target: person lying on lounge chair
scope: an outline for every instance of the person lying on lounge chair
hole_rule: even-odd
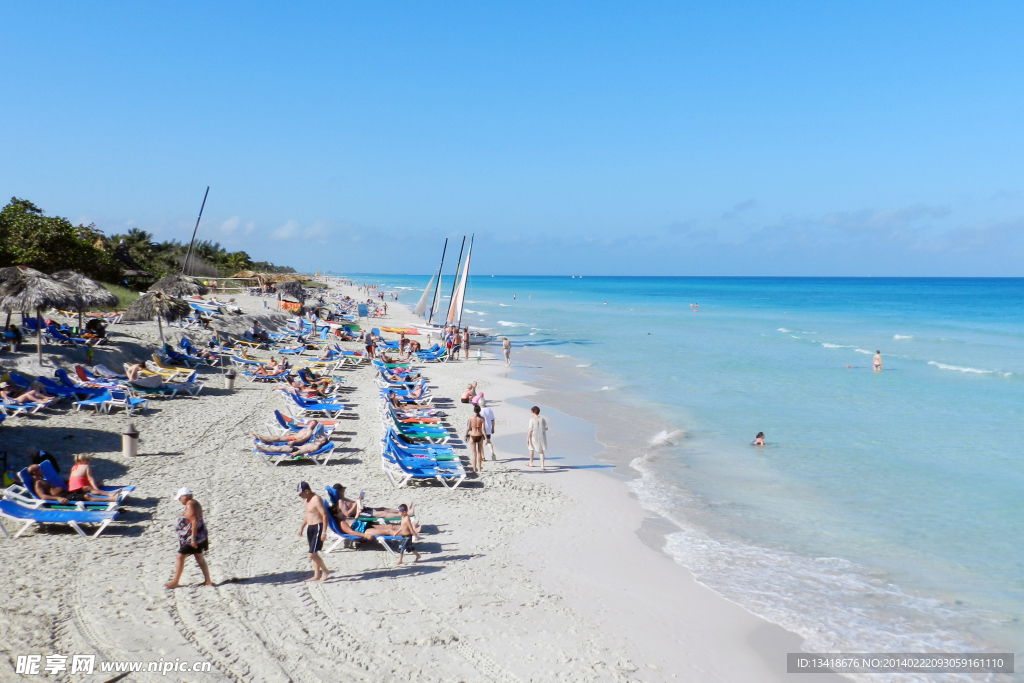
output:
[[[270,340],[269,335],[265,331],[261,329],[258,322],[254,321],[252,329],[252,335],[254,339],[264,342],[269,342]]]
[[[33,482],[33,490],[36,496],[43,500],[54,501],[63,504],[67,504],[72,500],[106,502],[115,501],[117,496],[99,495],[90,493],[80,489],[69,493],[66,488],[55,485],[45,480],[39,466],[34,464],[26,468]]]
[[[310,420],[308,424],[302,429],[294,433],[277,436],[270,435],[265,437],[256,435],[252,430],[250,434],[253,439],[265,444],[289,444],[297,446],[304,444],[311,438],[319,425],[318,420]]]
[[[335,484],[332,488],[336,491],[338,503],[337,507],[338,513],[334,515],[342,514],[348,518],[354,518],[363,515],[371,515],[375,517],[383,517],[388,518],[399,517],[400,513],[397,509],[385,508],[377,508],[367,505],[361,498],[353,501],[345,497],[345,487],[340,484]],[[410,505],[410,515],[415,513],[414,505]],[[331,513],[334,514],[333,508]]]
[[[406,396],[406,400],[411,400],[415,401],[423,397],[424,392],[424,388],[422,384],[418,384],[409,390]]]
[[[41,403],[45,404],[56,400],[42,392],[31,389],[23,390],[7,382],[0,382],[0,398],[7,402],[22,403]]]
[[[285,370],[285,366],[272,357],[272,358],[258,368],[257,369],[255,374],[259,376],[274,376],[279,374]]]
[[[305,399],[319,399],[327,396],[327,392],[322,391],[317,387],[311,387],[305,384],[297,375],[289,376],[289,381],[288,390],[293,394]]]
[[[404,410],[414,408],[430,409],[433,406],[418,403],[413,400],[397,396],[394,391],[389,391],[388,394],[392,406],[400,410]]]
[[[257,442],[256,446],[257,450],[266,453],[289,453],[293,455],[303,455],[312,453],[325,445],[328,441],[328,437],[324,434],[320,433],[312,437],[302,445],[296,446],[291,444],[269,445]]]

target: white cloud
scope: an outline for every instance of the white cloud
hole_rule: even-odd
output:
[[[294,219],[287,222],[271,234],[274,239],[285,240],[293,238],[299,232],[299,223]]]
[[[230,235],[236,231],[240,224],[240,218],[237,216],[233,216],[222,223],[219,228],[222,233],[226,235]]]

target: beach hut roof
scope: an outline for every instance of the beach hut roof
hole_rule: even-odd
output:
[[[70,286],[75,292],[77,300],[77,308],[82,309],[92,307],[109,307],[116,306],[118,302],[117,296],[96,282],[78,272],[71,270],[64,270],[53,274],[53,278]]]
[[[296,298],[301,303],[305,298],[305,292],[301,283],[296,280],[289,280],[275,284],[275,289],[280,292],[288,294]]]
[[[69,286],[38,271],[30,268],[14,267],[15,272],[4,273],[9,276],[0,283],[0,310],[11,311],[25,311],[49,308],[67,309],[75,307],[77,299],[74,290]]]
[[[156,316],[168,321],[178,320],[187,317],[191,310],[189,304],[182,300],[173,297],[161,291],[151,291],[141,296],[126,309],[124,318],[128,320],[150,320]]]
[[[179,274],[171,274],[159,280],[147,289],[150,292],[160,292],[173,297],[203,295],[210,291],[206,287],[198,283],[192,278]]]

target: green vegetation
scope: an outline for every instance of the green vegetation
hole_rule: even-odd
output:
[[[0,267],[23,265],[48,273],[64,269],[73,269],[100,280],[119,280],[122,268],[111,253],[94,247],[102,238],[102,233],[93,226],[73,225],[65,218],[45,216],[42,210],[27,200],[12,198],[11,202],[0,211]]]
[[[156,279],[181,270],[189,245],[176,241],[155,242],[153,234],[138,228],[131,228],[127,233],[108,236],[91,224],[75,226],[65,218],[45,216],[42,209],[23,199],[13,198],[0,212],[0,267],[23,265],[48,273],[66,269],[73,269],[101,282],[124,282],[123,271],[137,267]],[[242,270],[253,270],[261,272],[296,272],[292,268],[277,266],[267,262],[254,262],[245,251],[228,252],[217,242],[199,241],[194,245],[187,272],[202,277],[226,277]],[[120,252],[132,265],[115,257],[115,251],[123,241],[124,245]]]
[[[140,296],[138,290],[120,285],[102,282],[104,283],[99,283],[118,297],[118,302],[116,306],[111,309],[98,309],[101,310],[112,310],[123,311]]]

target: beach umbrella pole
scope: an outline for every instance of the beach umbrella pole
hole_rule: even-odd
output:
[[[41,323],[41,313],[38,308],[37,311],[36,317],[37,323],[37,349],[38,361],[41,369],[42,367],[42,359],[41,352],[42,346]]]
[[[162,330],[162,327],[161,316],[158,315],[157,317],[159,334],[161,343],[162,345],[164,342],[164,338]]]

